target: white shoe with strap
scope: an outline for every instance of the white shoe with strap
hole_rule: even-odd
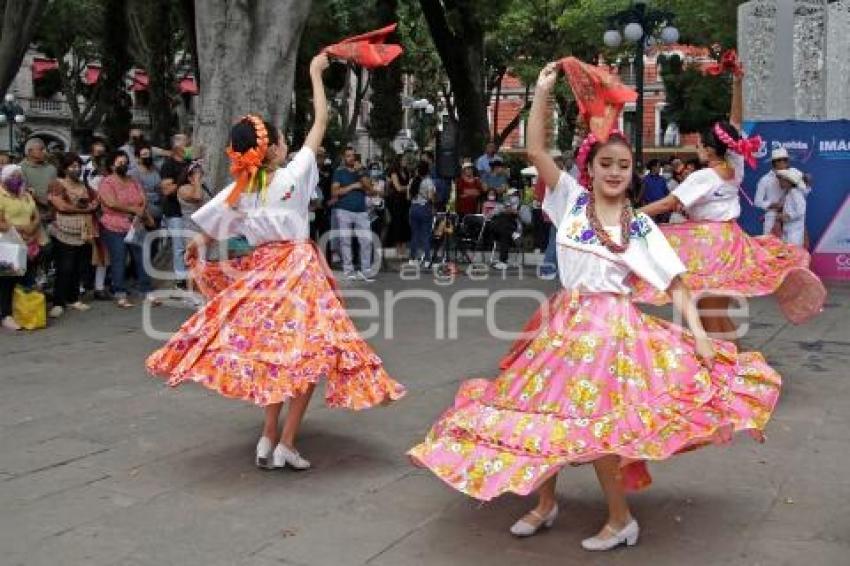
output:
[[[517,537],[529,537],[535,535],[542,528],[551,528],[558,515],[558,506],[556,503],[547,515],[541,515],[537,510],[533,510],[517,521],[510,529],[511,534]]]
[[[300,455],[297,451],[279,443],[275,448],[272,457],[272,464],[274,468],[282,468],[289,466],[296,470],[305,470],[311,468],[311,463]]]
[[[590,551],[605,551],[610,550],[622,544],[629,546],[633,546],[637,543],[640,529],[636,520],[632,517],[623,528],[618,531],[608,524],[605,525],[599,535],[589,538],[583,540],[581,544],[584,549]]]

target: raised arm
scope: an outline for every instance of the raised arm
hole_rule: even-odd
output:
[[[557,78],[557,63],[548,63],[541,71],[537,81],[532,105],[529,116],[528,129],[528,158],[537,169],[538,173],[548,187],[553,188],[557,186],[562,172],[557,166],[547,150],[546,145],[546,134],[547,124],[551,114],[549,107],[549,100]]]
[[[326,54],[320,54],[313,58],[310,65],[310,75],[312,86],[313,95],[314,117],[313,124],[305,140],[304,145],[308,147],[316,154],[322,143],[328,123],[328,105],[322,78],[323,71],[328,68],[329,64],[328,58]]]

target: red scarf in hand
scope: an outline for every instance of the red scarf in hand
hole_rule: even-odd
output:
[[[333,58],[350,62],[368,69],[374,69],[388,65],[403,53],[403,48],[399,45],[384,43],[389,35],[395,32],[398,25],[394,23],[381,29],[345,39],[333,45],[327,47],[322,51]]]
[[[633,102],[637,100],[637,93],[632,89],[622,84],[620,80],[601,67],[585,63],[574,57],[568,57],[559,61],[573,92],[579,108],[579,113],[597,139],[603,142],[607,140],[624,105],[628,102]]]

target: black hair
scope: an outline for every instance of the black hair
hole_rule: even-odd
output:
[[[66,177],[66,171],[73,163],[77,163],[81,166],[83,165],[83,161],[77,153],[73,152],[65,152],[59,161],[58,176],[62,178]]]
[[[721,158],[725,157],[728,147],[718,137],[714,130],[714,125],[701,133],[701,141],[704,147],[713,149],[717,157]],[[723,131],[736,141],[741,139],[741,135],[737,128],[730,123],[724,121],[716,123]]]
[[[691,165],[689,166],[693,166],[694,170],[698,170],[702,168],[702,164],[699,159],[700,158],[693,157],[695,158],[690,158],[685,161],[684,164],[686,166]]]
[[[237,152],[243,153],[257,146],[257,142],[256,133],[252,122],[247,119],[243,119],[231,128],[230,141],[232,149]],[[267,132],[269,145],[277,145],[279,142],[279,132],[277,127],[266,121],[262,121]]]
[[[121,150],[116,150],[111,152],[108,156],[106,164],[106,168],[109,173],[114,173],[114,164],[117,158],[124,156],[129,162],[129,156],[125,151]]]
[[[150,144],[144,143],[135,148],[134,153],[136,157],[140,157],[141,151],[145,149],[151,150],[152,152],[152,148]]]
[[[428,176],[430,172],[430,164],[426,161],[423,160],[418,162],[416,169],[418,175],[422,177]]]
[[[660,167],[662,166],[662,162],[658,159],[655,158],[648,161],[646,166],[648,167],[646,168],[651,170],[654,167]]]

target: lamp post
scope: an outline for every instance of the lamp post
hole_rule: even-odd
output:
[[[0,124],[6,124],[8,128],[9,138],[9,149],[10,155],[14,150],[14,128],[15,124],[19,125],[24,123],[26,119],[23,108],[16,103],[14,94],[7,93],[4,101],[0,106]]]
[[[628,8],[609,17],[609,29],[603,34],[603,43],[611,49],[621,46],[624,36],[627,42],[635,44],[636,48],[634,63],[636,75],[636,88],[638,97],[636,102],[634,144],[637,163],[643,163],[644,65],[644,57],[647,46],[660,42],[668,45],[676,43],[679,39],[679,30],[671,24],[675,15],[668,10],[650,9],[642,2],[635,2]],[[622,35],[619,29],[620,25],[623,29]]]
[[[417,137],[416,142],[419,147],[420,152],[421,151],[427,140],[425,140],[426,116],[430,118],[435,113],[435,108],[429,100],[422,98],[424,99],[415,100],[411,102],[409,107],[417,112]]]

